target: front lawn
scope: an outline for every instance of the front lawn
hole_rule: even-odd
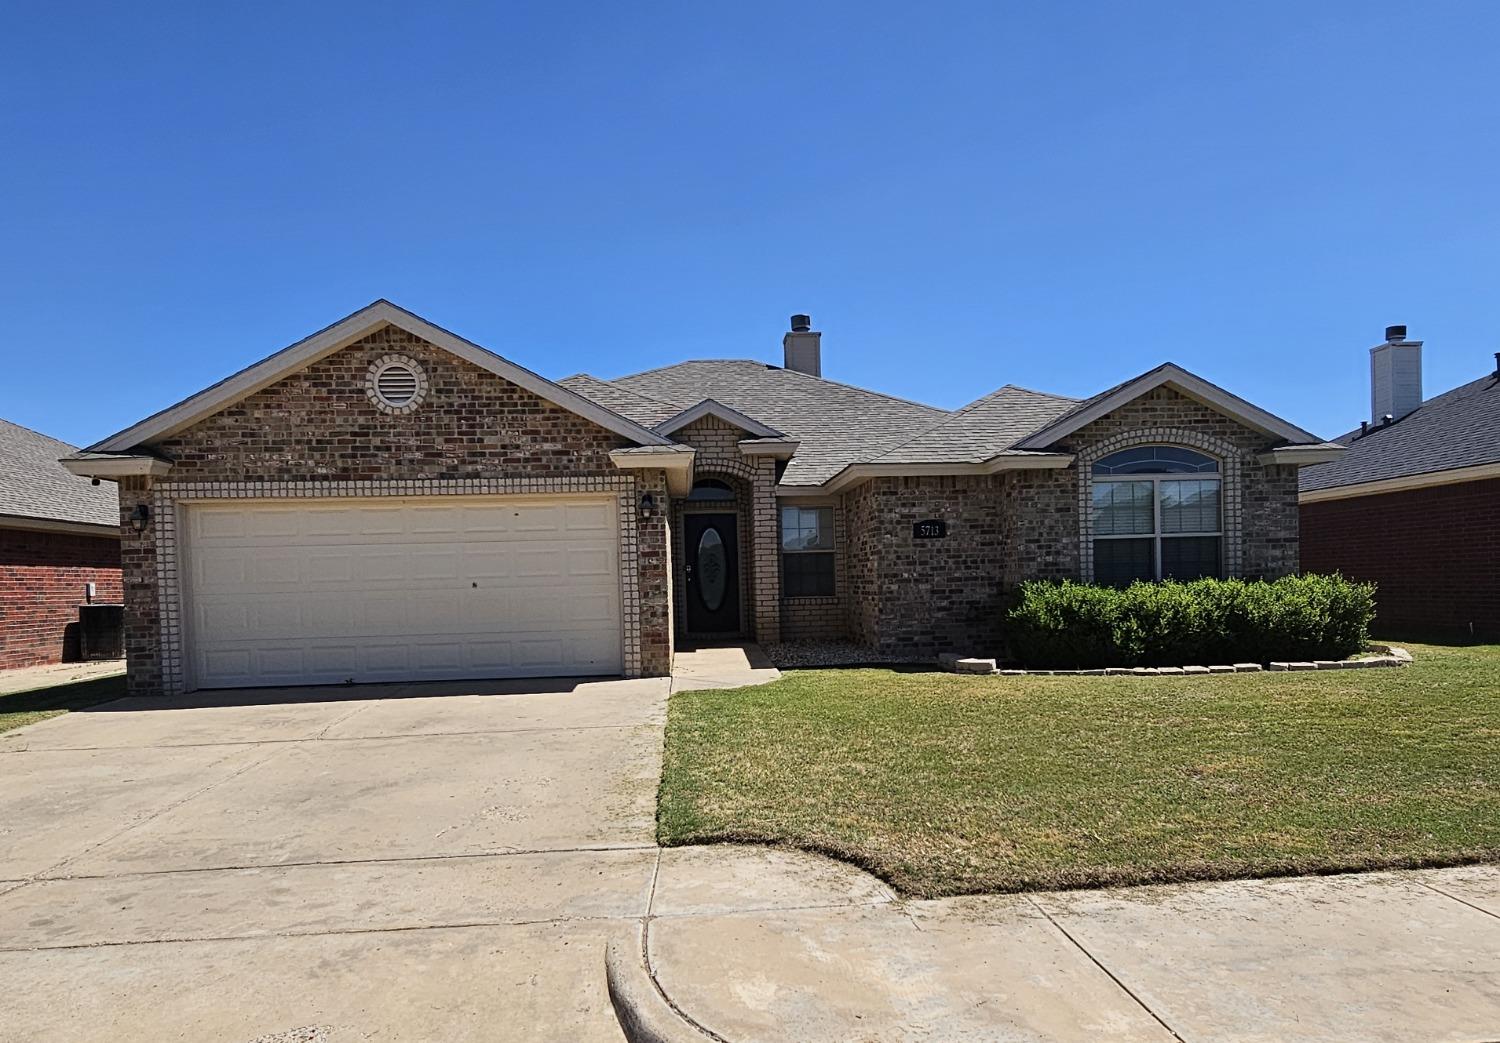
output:
[[[671,697],[657,830],[664,845],[743,840],[788,844],[848,859],[915,896],[1332,871],[1500,859],[1500,646],[1457,648],[1409,645],[1417,658],[1411,668],[1198,677],[976,677],[870,669],[797,671],[766,687],[677,693]]]

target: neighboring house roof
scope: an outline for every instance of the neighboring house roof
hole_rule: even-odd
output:
[[[694,360],[619,378],[609,383],[653,398],[672,401],[685,410],[709,397],[801,443],[780,480],[783,486],[816,486],[836,474],[851,461],[871,458],[904,442],[949,415],[948,411],[751,360]]]
[[[1371,427],[1363,437],[1357,429],[1335,439],[1348,449],[1337,461],[1301,470],[1299,487],[1303,493],[1500,464],[1500,377],[1493,373],[1427,400],[1413,412],[1388,425]]]
[[[114,486],[96,486],[88,479],[71,475],[58,460],[74,452],[75,446],[0,419],[0,518],[23,519],[105,527],[117,533],[120,525],[117,494]]]
[[[1075,399],[1007,385],[960,409],[906,442],[874,458],[872,462],[894,463],[981,462],[1011,448],[1021,439],[1065,413],[1077,403]]]
[[[313,335],[297,342],[121,432],[87,448],[96,452],[125,452],[197,422],[388,325],[398,327],[512,383],[642,445],[664,445],[670,440],[594,399],[549,380],[381,298]]]

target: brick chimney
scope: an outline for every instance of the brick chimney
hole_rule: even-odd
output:
[[[1371,395],[1371,426],[1377,427],[1400,419],[1417,409],[1422,404],[1422,342],[1406,339],[1407,328],[1404,324],[1386,327],[1386,341],[1370,349]]]
[[[790,319],[791,330],[783,336],[784,358],[784,368],[821,377],[821,332],[811,330],[811,317],[805,314],[795,314]]]

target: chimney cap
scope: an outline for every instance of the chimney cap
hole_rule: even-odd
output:
[[[807,314],[793,314],[790,318],[791,331],[799,333],[811,331],[811,317]]]
[[[1406,340],[1407,332],[1407,327],[1404,323],[1397,325],[1390,325],[1385,328],[1385,338],[1388,343],[1398,343]]]

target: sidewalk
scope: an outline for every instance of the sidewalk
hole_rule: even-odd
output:
[[[663,850],[644,939],[653,986],[636,948],[615,960],[639,975],[635,997],[660,1000],[679,1031],[669,1038],[773,1041],[1004,1040],[1234,1041],[1472,1041],[1500,1039],[1500,868],[1487,867],[904,902],[866,873],[817,856],[755,847],[702,847]]]

